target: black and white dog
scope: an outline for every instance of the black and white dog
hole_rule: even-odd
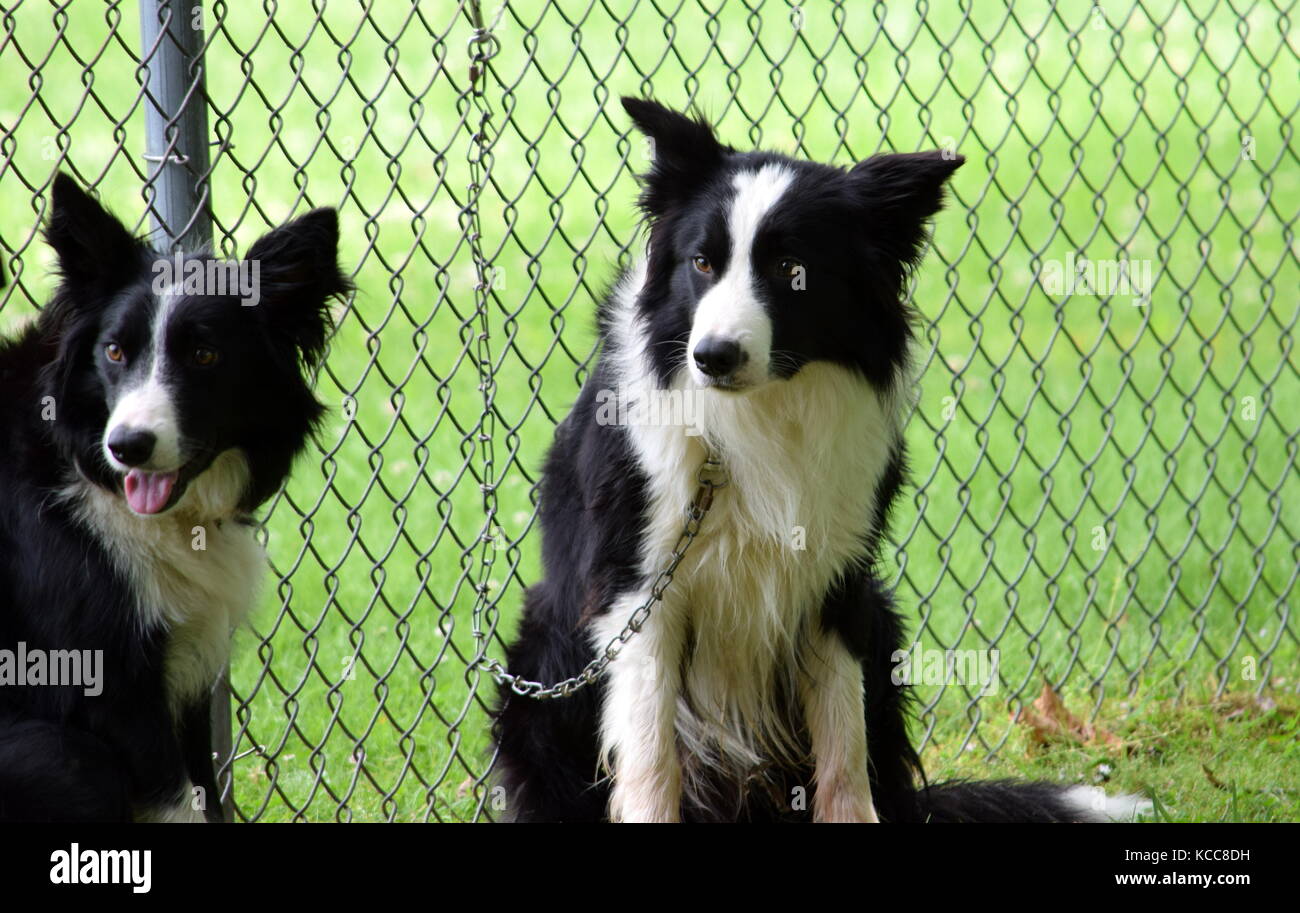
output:
[[[944,183],[964,160],[939,153],[877,155],[847,170],[721,145],[708,125],[645,100],[623,99],[625,109],[653,146],[640,202],[649,224],[648,252],[616,285],[598,314],[602,354],[568,417],[558,426],[540,489],[545,579],[527,591],[519,638],[508,651],[510,671],[548,684],[578,672],[617,636],[670,559],[708,447],[730,475],[663,597],[598,683],[567,698],[538,701],[503,689],[495,730],[499,774],[510,816],[518,820],[1098,821],[1131,811],[1132,801],[1107,798],[1085,788],[1008,781],[926,786],[907,732],[905,690],[890,678],[905,636],[876,565],[889,511],[905,475],[902,424],[913,388],[905,281],[927,246],[927,220],[941,208]]]
[[[317,210],[266,235],[236,264],[203,257],[172,260],[151,251],[64,174],[55,179],[46,236],[58,257],[61,284],[34,326],[0,346],[0,735],[0,820],[219,820],[221,811],[212,762],[208,709],[211,689],[225,662],[231,630],[249,610],[265,565],[249,514],[278,490],[323,413],[304,377],[322,353],[330,325],[328,304],[349,287],[337,265],[337,221],[333,210]]]

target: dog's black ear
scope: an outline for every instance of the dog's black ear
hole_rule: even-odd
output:
[[[701,119],[693,119],[649,100],[623,96],[622,105],[637,127],[653,142],[651,171],[642,177],[643,189],[639,202],[644,211],[651,216],[661,215],[669,206],[690,197],[699,185],[719,167],[730,149],[718,142],[711,127]]]
[[[926,238],[926,221],[943,207],[945,182],[965,161],[964,157],[948,151],[933,151],[876,155],[857,164],[849,173],[863,206],[869,214],[868,226],[873,235],[902,261],[912,264],[921,256]]]
[[[289,336],[306,364],[314,364],[321,355],[332,324],[328,306],[332,298],[346,294],[353,287],[337,266],[338,222],[336,211],[322,207],[276,228],[254,243],[247,254],[246,261],[257,264],[259,306],[265,308],[268,321]]]
[[[51,190],[51,207],[45,230],[45,238],[57,255],[59,271],[67,285],[75,291],[94,289],[105,291],[115,290],[137,275],[145,246],[117,219],[106,210],[68,175],[61,172],[55,178]]]

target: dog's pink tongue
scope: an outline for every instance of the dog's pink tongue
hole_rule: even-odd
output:
[[[174,472],[168,473],[152,473],[133,468],[127,474],[124,481],[124,491],[128,504],[133,511],[139,514],[154,514],[163,509],[171,495],[178,474]]]

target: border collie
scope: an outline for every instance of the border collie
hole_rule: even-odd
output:
[[[330,324],[327,304],[350,287],[336,265],[337,223],[333,210],[314,211],[261,237],[238,264],[203,256],[170,259],[151,250],[62,173],[54,181],[46,238],[56,253],[61,283],[35,325],[0,346],[0,428],[7,444],[0,454],[0,798],[0,820],[221,820],[210,739],[209,696],[227,658],[230,631],[248,612],[265,565],[250,513],[278,490],[324,412],[304,378],[322,354]],[[68,678],[84,678],[87,665],[96,670],[91,684]]]
[[[649,619],[594,684],[565,698],[538,700],[501,689],[494,733],[508,816],[520,821],[1082,821],[1126,814],[1133,805],[1084,788],[1008,781],[927,786],[907,731],[907,692],[890,678],[904,640],[899,615],[876,567],[887,519],[904,477],[903,423],[915,383],[908,356],[913,337],[904,286],[928,242],[927,220],[941,208],[944,184],[964,159],[935,152],[877,155],[845,170],[765,152],[740,152],[719,143],[708,125],[645,100],[624,98],[623,107],[652,144],[652,163],[639,200],[649,226],[647,254],[620,278],[598,313],[601,353],[571,412],[558,427],[539,488],[545,580],[527,590],[520,633],[507,653],[510,672],[548,684],[576,674],[619,634],[669,561],[707,453],[716,454],[729,477]],[[668,396],[686,408],[655,409]]]

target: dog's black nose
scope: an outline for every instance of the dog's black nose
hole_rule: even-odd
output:
[[[110,433],[107,442],[108,449],[115,459],[127,466],[138,466],[148,461],[152,455],[156,442],[155,433],[119,426]]]
[[[713,336],[708,336],[701,340],[694,349],[693,358],[699,369],[708,376],[718,378],[732,374],[743,362],[743,352],[738,342]]]

